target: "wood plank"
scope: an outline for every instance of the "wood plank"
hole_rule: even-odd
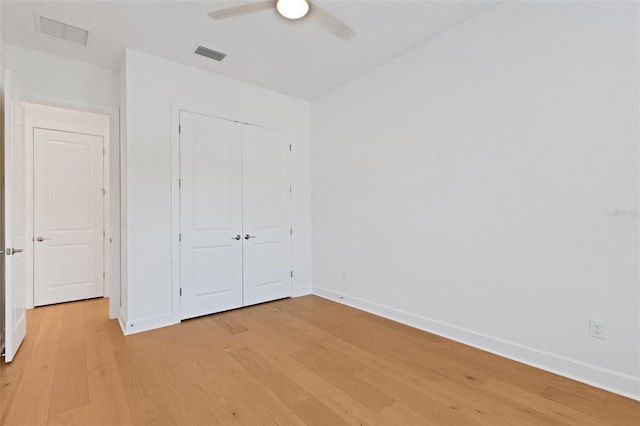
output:
[[[96,328],[90,327],[90,333],[86,334],[87,371],[88,377],[88,387],[91,423],[96,425],[105,424],[130,425],[132,422],[127,400],[119,373],[106,331],[95,332]]]
[[[96,424],[192,424],[271,424],[468,425],[640,425],[640,403],[449,340],[313,296],[278,301],[191,320],[175,326],[124,337],[117,322],[109,319],[107,298],[38,308],[27,312],[28,334],[13,363],[0,366],[0,424]]]
[[[422,382],[416,386],[416,381],[408,376],[402,367],[396,367],[393,363],[379,364],[372,367],[363,362],[367,354],[357,348],[350,350],[337,350],[328,348],[332,342],[327,341],[315,348],[315,352],[324,358],[332,365],[342,365],[345,369],[343,374],[349,374],[374,388],[385,391],[411,410],[442,424],[447,424],[455,421],[461,424],[481,424],[480,415],[486,415],[480,412],[474,404],[457,404],[455,399],[450,397],[446,392],[442,393],[442,385],[437,386],[438,392],[432,392],[435,387],[433,382]],[[457,410],[454,415],[453,410]]]
[[[259,420],[252,409],[240,400],[217,408],[212,411],[221,424],[226,426],[231,425],[254,426],[260,424]]]
[[[162,392],[158,389],[156,394],[150,393],[143,397],[129,402],[129,409],[133,423],[137,425],[175,425],[177,423],[168,407]]]
[[[549,423],[564,425],[568,425],[577,424],[585,426],[589,426],[604,425],[602,421],[591,416],[577,411],[547,399],[537,394],[528,392],[518,387],[491,378],[481,386],[483,389],[519,404],[524,404],[530,409],[549,416]]]
[[[27,333],[16,355],[11,363],[3,363],[3,367],[0,371],[0,374],[5,375],[15,374],[17,372],[21,373],[29,359],[29,354],[34,343],[44,316],[46,309],[41,308],[27,310]]]
[[[49,416],[48,426],[85,426],[91,424],[89,406],[88,404],[83,406],[77,407],[61,413]]]
[[[603,423],[611,421],[611,423],[620,426],[637,426],[638,422],[638,416],[621,410],[607,410],[605,404],[607,400],[606,392],[599,389],[591,388],[578,392],[570,387],[559,387],[554,385],[549,387],[540,395],[545,398],[577,411],[584,413],[599,419]]]
[[[32,309],[27,311],[27,334],[12,363],[5,363],[0,359],[0,425],[4,421],[11,405],[25,368],[30,357],[30,353],[41,323],[44,316],[45,310],[39,309]]]
[[[375,424],[379,419],[379,415],[368,407],[341,390],[312,371],[288,356],[269,360],[278,365],[281,371],[285,372],[287,376],[303,387],[319,401],[349,424]]]
[[[395,402],[394,404],[386,408],[381,412],[382,418],[377,420],[376,424],[383,426],[391,424],[401,426],[413,426],[417,425],[430,426],[437,426],[442,424],[432,420],[431,418],[426,418],[412,410],[410,408],[399,402]]]
[[[73,409],[88,405],[89,401],[88,394],[88,383],[86,365],[86,352],[83,319],[83,305],[79,303],[70,303],[65,306],[61,332],[65,339],[65,344],[59,346],[56,368],[49,411],[52,416],[69,411]]]
[[[249,331],[249,329],[244,326],[230,316],[222,314],[213,316],[214,321],[223,329],[229,333],[229,334],[234,335]]]
[[[83,301],[81,302],[84,309],[84,327],[86,333],[93,333],[105,331],[109,326],[112,321],[109,320],[108,305],[108,299],[104,298],[98,298]]]
[[[159,363],[157,356],[158,352],[140,349],[132,349],[125,352],[121,351],[113,353],[113,358],[118,370],[120,384],[126,396],[127,401],[131,402],[148,397],[149,395],[154,394],[159,387],[158,385],[156,369]]]
[[[629,398],[614,394],[609,393],[605,404],[608,410],[615,410],[615,412],[622,412],[628,415],[633,419],[636,419],[638,425],[640,422],[640,401],[633,400]]]
[[[304,424],[287,405],[272,392],[271,389],[259,387],[255,392],[251,393],[244,403],[251,407],[252,411],[258,420],[260,424],[278,426],[276,425],[304,426]]]
[[[0,393],[2,397],[0,399],[0,423],[1,425],[10,409],[22,375],[22,371],[16,371],[9,375],[4,375],[0,376]],[[4,365],[4,361],[0,360],[0,364]]]
[[[346,365],[339,362],[332,363],[314,351],[309,349],[305,349],[290,355],[296,360],[326,380],[342,390],[374,411],[378,413],[393,404],[395,401],[392,397],[352,375],[352,370]]]
[[[29,355],[29,362],[25,365],[23,373],[15,393],[13,402],[6,415],[3,423],[14,425],[39,425],[48,423],[49,409],[57,359],[63,313],[65,307],[57,306],[46,311],[35,338],[34,345]]]
[[[173,418],[177,424],[181,424],[194,426],[203,425],[222,425],[213,413],[212,409],[217,404],[212,404],[205,398],[205,394],[200,386],[196,384],[190,385],[184,385],[177,388],[170,388],[162,389],[163,398]]]
[[[342,418],[338,416],[330,409],[315,398],[310,398],[293,407],[294,413],[307,424],[320,425],[334,425],[336,426],[348,424]]]
[[[245,348],[229,352],[229,355],[247,370],[251,375],[277,395],[287,406],[291,407],[299,404],[305,400],[311,398],[310,394],[285,375],[254,351],[248,348]]]

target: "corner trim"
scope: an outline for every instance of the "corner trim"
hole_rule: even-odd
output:
[[[122,308],[119,310],[119,314],[117,318],[117,319],[123,334],[126,335],[127,335],[126,328],[126,322],[127,324],[126,316]]]
[[[124,323],[125,327],[123,330],[125,335],[129,335],[173,325],[179,323],[173,320],[173,313],[156,316],[134,320],[128,320]],[[120,321],[124,320],[121,316]]]

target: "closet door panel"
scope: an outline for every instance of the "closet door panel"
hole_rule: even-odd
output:
[[[292,292],[291,261],[290,208],[290,135],[286,132],[246,125],[243,130],[243,241],[244,245],[243,268],[243,305],[249,305],[291,296]]]
[[[235,308],[242,306],[242,240],[233,239],[242,232],[242,126],[237,123],[196,114],[180,112],[180,165],[181,187],[180,196],[181,236],[180,264],[181,306],[181,318],[185,319]]]

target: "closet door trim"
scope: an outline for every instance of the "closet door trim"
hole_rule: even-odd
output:
[[[179,132],[180,118],[180,112],[184,112],[204,115],[220,119],[246,124],[253,126],[283,131],[288,133],[293,142],[293,132],[289,129],[282,129],[250,123],[241,117],[235,117],[223,112],[206,109],[173,101],[171,105],[171,221],[171,267],[172,318],[174,323],[179,323],[181,319],[180,272],[180,243],[179,239],[180,227],[180,190],[179,186],[180,170],[180,136]],[[290,154],[289,169],[290,182],[293,186],[293,160]],[[289,200],[289,210],[290,226],[292,226],[293,196]],[[123,181],[126,181],[126,157],[121,158],[123,166]],[[126,280],[127,273],[126,268],[122,268],[122,277]],[[293,256],[290,251],[289,259],[293,269]],[[126,236],[123,234],[123,247],[126,247]],[[127,257],[126,250],[123,250],[122,256]],[[291,279],[291,287],[293,296],[293,279]],[[126,204],[121,207],[126,210]],[[289,246],[293,247],[293,240]]]

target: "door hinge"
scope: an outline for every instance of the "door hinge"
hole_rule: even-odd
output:
[[[292,228],[290,228],[290,235],[293,235]]]
[[[290,273],[290,277],[293,278],[293,272],[291,269]]]
[[[179,188],[181,188],[181,180],[180,178],[178,182],[179,186],[178,184]]]
[[[182,288],[180,288],[179,291],[179,295],[182,296]]]
[[[292,151],[292,144],[289,144],[289,151]]]
[[[103,270],[103,278],[106,278],[106,274]]]
[[[107,237],[106,236],[106,232],[107,231],[103,230],[103,238]]]
[[[179,234],[179,242],[183,241],[182,240],[182,236],[180,232]]]
[[[292,194],[292,186],[291,185],[289,186],[290,194]]]
[[[104,196],[106,195],[106,191],[105,188],[100,188],[102,192],[103,197]]]
[[[179,125],[179,134],[181,134],[181,125]]]
[[[106,155],[106,148],[105,150],[104,146],[102,150],[103,156]]]

